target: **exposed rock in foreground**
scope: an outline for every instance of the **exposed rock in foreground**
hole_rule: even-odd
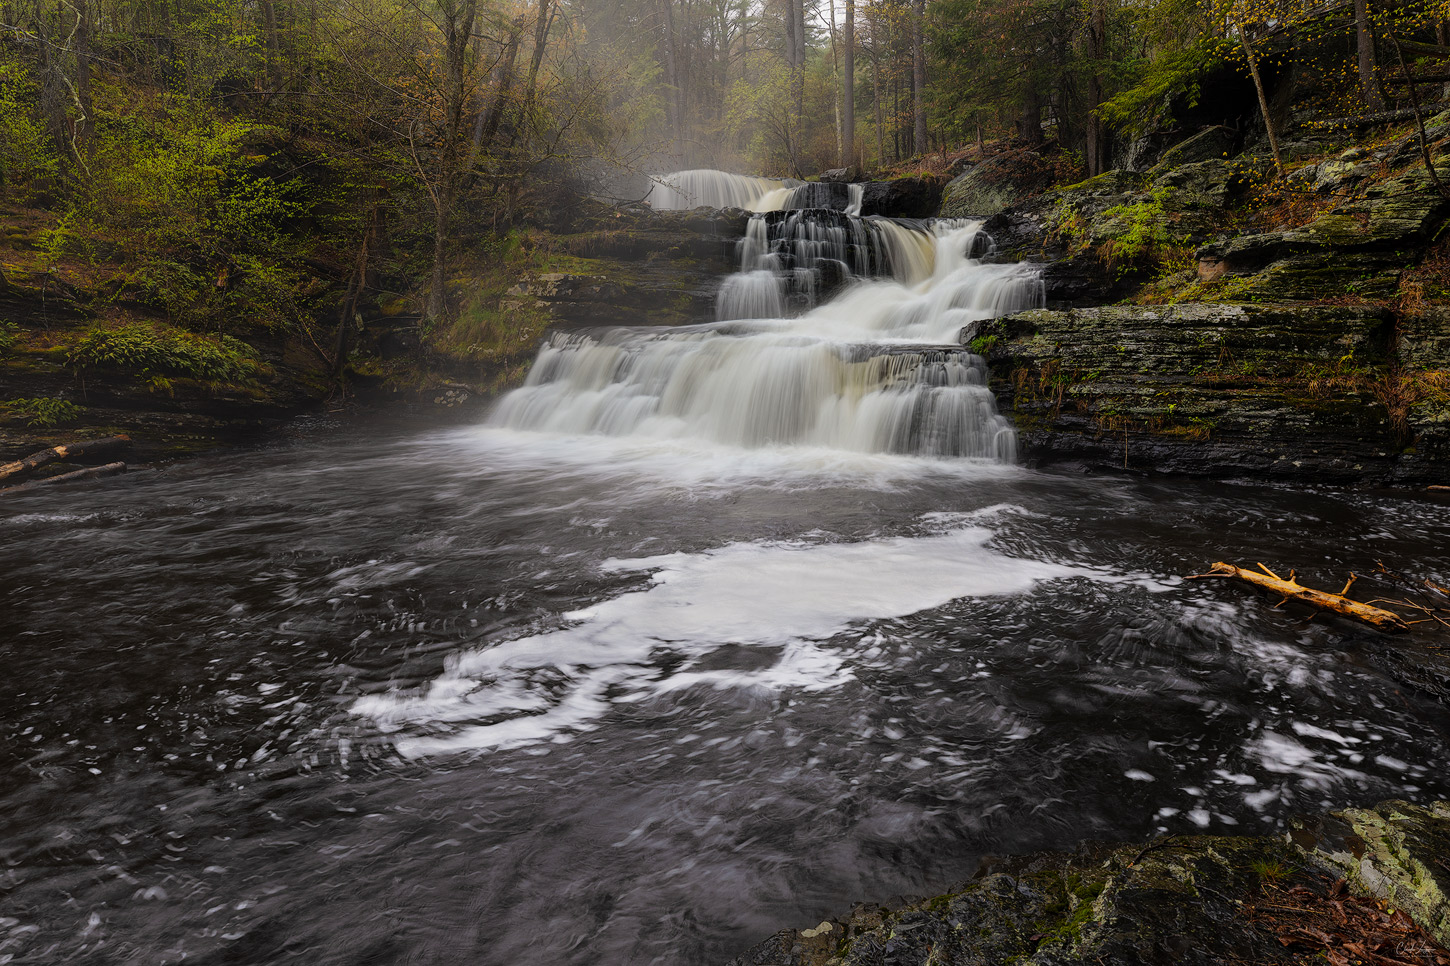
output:
[[[1441,946],[1450,940],[1450,803],[1424,807],[1391,801],[1369,809],[1349,809],[1310,821],[1296,822],[1287,839],[1209,836],[1170,836],[1145,845],[1090,845],[1071,853],[1046,853],[987,864],[972,882],[935,897],[890,909],[870,905],[807,929],[782,931],[734,961],[732,966],[940,966],[1139,964],[1293,963],[1330,960],[1346,951],[1378,949],[1379,960],[1359,952],[1356,960],[1442,963],[1450,960]],[[1347,894],[1385,902],[1409,915],[1397,916],[1375,902],[1357,901]]]

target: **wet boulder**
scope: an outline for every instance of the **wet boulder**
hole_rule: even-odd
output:
[[[1280,841],[1205,837],[1181,837],[1153,847],[1086,847],[1073,854],[1044,854],[1003,861],[993,871],[951,892],[895,909],[862,906],[846,919],[826,922],[831,931],[823,936],[819,928],[779,933],[733,962],[732,966],[978,966],[1014,962],[1029,966],[1075,966],[1100,963],[1205,966],[1227,962],[1296,963],[1295,954],[1278,943],[1271,932],[1241,914],[1239,900],[1258,891],[1258,867],[1296,861],[1291,848]]]
[[[1162,152],[1155,164],[1148,171],[1149,177],[1157,177],[1171,169],[1184,165],[1228,158],[1238,153],[1240,135],[1225,126],[1211,126],[1173,145]]]
[[[1047,189],[1055,181],[1055,167],[1051,160],[1038,151],[1020,149],[1002,153],[981,161],[946,185],[941,206],[941,215],[945,217],[988,217]]]
[[[1417,806],[1390,801],[1369,809],[1351,809],[1297,822],[1290,837],[1168,836],[1144,845],[1085,845],[1071,853],[1043,853],[990,861],[972,881],[930,898],[898,902],[893,908],[862,904],[848,915],[805,930],[783,930],[732,962],[731,966],[1049,966],[1218,966],[1225,963],[1291,964],[1351,942],[1386,952],[1386,961],[1409,961],[1430,942],[1450,940],[1450,873],[1444,869],[1450,850],[1450,803]],[[1388,923],[1376,899],[1393,903],[1413,920]]]
[[[1388,801],[1366,809],[1350,808],[1320,818],[1296,821],[1293,838],[1317,860],[1347,879],[1356,893],[1377,897],[1405,911],[1441,943],[1450,946],[1450,803],[1438,802],[1425,807],[1401,801]]]
[[[865,182],[862,186],[862,215],[877,215],[900,218],[927,218],[935,216],[942,205],[943,185],[941,180],[931,177],[906,177],[888,181]]]

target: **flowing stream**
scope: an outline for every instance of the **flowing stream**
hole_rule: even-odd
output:
[[[552,339],[528,380],[480,426],[423,432],[314,425],[290,442],[1,504],[0,963],[617,964],[720,963],[782,926],[811,924],[860,900],[931,892],[967,877],[984,854],[1068,847],[1086,837],[1140,841],[1159,832],[1270,832],[1299,810],[1450,793],[1446,710],[1378,671],[1374,633],[1277,609],[1237,587],[1180,579],[1221,558],[1277,563],[1323,585],[1383,558],[1446,580],[1450,507],[1415,495],[1053,475],[1016,465],[1012,437],[962,339],[981,318],[1041,301],[1030,268],[978,264],[973,225],[876,225],[835,251],[800,249],[778,215],[742,246],[742,274],[766,270],[781,286],[781,312],[676,330],[602,330]],[[789,278],[816,256],[845,264],[835,296],[808,300]],[[862,253],[897,232],[920,259]]]

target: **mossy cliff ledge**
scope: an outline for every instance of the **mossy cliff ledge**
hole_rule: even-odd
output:
[[[1389,801],[1368,809],[1350,809],[1296,822],[1286,837],[1169,836],[1144,845],[1086,845],[1071,853],[1046,853],[986,862],[970,882],[933,897],[888,907],[868,905],[809,928],[783,930],[732,962],[731,966],[1062,966],[1154,964],[1299,963],[1333,948],[1335,926],[1327,926],[1323,946],[1298,940],[1283,926],[1305,920],[1285,915],[1285,907],[1298,905],[1308,917],[1319,901],[1356,904],[1336,882],[1345,878],[1349,893],[1368,906],[1377,900],[1402,910],[1418,925],[1413,942],[1450,941],[1445,863],[1450,857],[1450,805],[1419,806]]]
[[[336,301],[342,269],[317,262],[311,318],[270,325],[246,315],[199,314],[194,318],[173,318],[141,299],[118,297],[112,272],[75,257],[47,263],[41,251],[47,216],[42,212],[10,209],[11,229],[0,245],[0,459],[17,458],[58,443],[123,433],[133,438],[132,460],[150,461],[263,438],[303,413],[351,408],[359,399],[368,406],[446,421],[475,420],[496,393],[521,381],[548,328],[693,323],[713,318],[717,280],[738,265],[737,243],[750,217],[745,211],[661,212],[580,203],[568,222],[479,236],[459,246],[448,283],[454,310],[436,321],[421,317],[421,292],[407,287],[407,278],[382,277],[358,299],[354,318],[340,334]]]

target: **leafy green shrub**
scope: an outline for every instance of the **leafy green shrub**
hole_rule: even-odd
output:
[[[17,398],[0,403],[0,408],[8,413],[25,421],[27,425],[33,428],[54,426],[60,423],[71,421],[80,415],[82,408],[66,400],[58,398]]]
[[[185,101],[164,126],[148,127],[113,118],[99,131],[90,176],[80,187],[71,211],[45,241],[52,248],[95,260],[98,255],[121,262],[126,294],[165,311],[172,320],[197,321],[240,315],[265,325],[286,325],[304,315],[296,300],[305,283],[300,263],[302,244],[289,226],[308,211],[300,184],[280,182],[258,171],[268,156],[254,151],[276,137],[276,129],[240,120],[216,119],[205,105]]]
[[[4,358],[11,352],[18,338],[19,327],[9,321],[0,321],[0,358]]]
[[[35,113],[35,107],[39,102],[39,91],[29,70],[7,53],[0,56],[0,183],[24,185],[55,176],[61,164],[50,139]]]
[[[93,329],[80,339],[68,354],[68,363],[78,369],[107,368],[132,372],[144,378],[175,376],[214,381],[245,381],[257,371],[259,366],[249,346],[237,339],[223,335],[218,339],[174,329],[153,327],[145,324],[132,324],[116,329]]]
[[[1151,263],[1161,263],[1178,254],[1174,250],[1174,240],[1168,229],[1168,215],[1164,206],[1167,189],[1159,189],[1146,201],[1109,208],[1103,214],[1100,225],[1111,228],[1110,236],[1101,245],[1099,256],[1106,266],[1121,273]]]

